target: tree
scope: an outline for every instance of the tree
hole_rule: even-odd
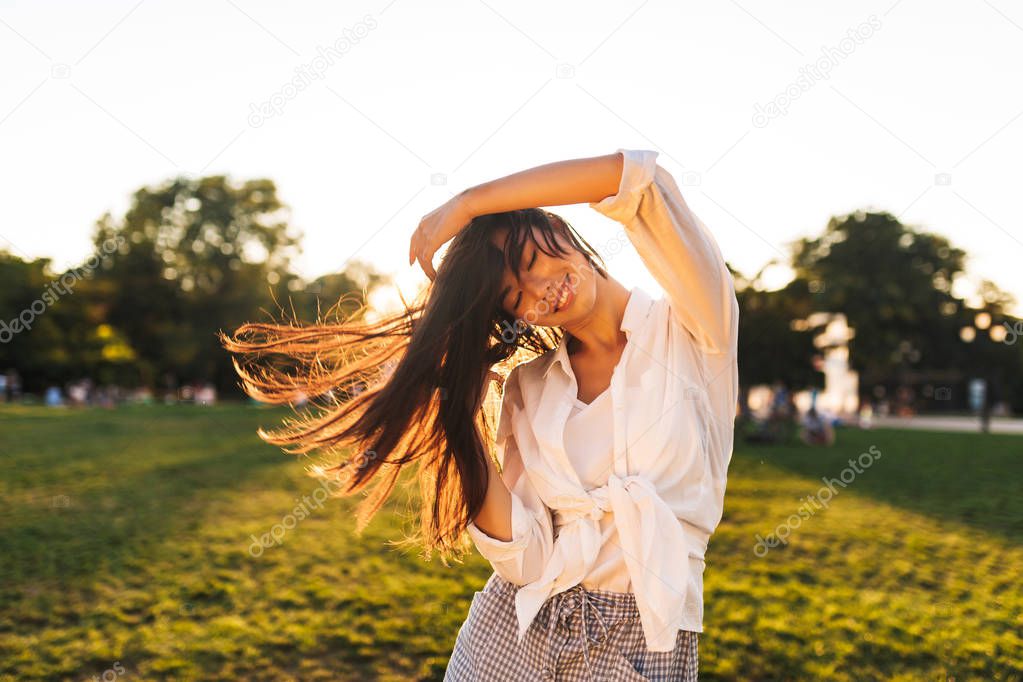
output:
[[[740,383],[746,386],[771,383],[779,379],[792,390],[821,386],[822,375],[813,369],[813,358],[817,351],[813,342],[814,337],[820,330],[816,328],[800,329],[795,323],[806,318],[810,312],[805,281],[796,279],[779,291],[763,291],[752,285],[736,292],[741,311],[739,333]]]
[[[813,309],[806,280],[795,279],[779,291],[769,291],[762,288],[761,276],[770,263],[762,268],[751,280],[730,268],[735,278],[737,300],[740,308],[738,350],[740,387],[747,387],[780,381],[793,391],[822,386],[822,375],[813,368],[813,358],[817,351],[812,340],[819,330],[815,328],[799,328],[798,321],[806,319]],[[748,394],[744,389],[742,400],[748,399]],[[747,406],[744,402],[742,406],[745,415]]]
[[[195,179],[177,178],[156,187],[143,187],[134,194],[132,204],[121,221],[105,214],[97,223],[94,239],[97,249],[115,239],[120,248],[103,256],[99,278],[111,285],[108,313],[110,324],[124,332],[137,354],[141,384],[161,386],[188,380],[212,381],[222,390],[236,390],[236,378],[229,359],[217,342],[215,332],[234,328],[259,316],[259,311],[274,309],[276,302],[304,292],[305,284],[289,270],[291,260],[298,252],[298,236],[288,228],[289,209],[279,200],[273,181],[262,178],[235,184],[223,175]],[[355,293],[353,277],[342,274],[329,276],[329,296]],[[380,276],[371,272],[369,287],[381,282]]]
[[[14,367],[22,375],[25,391],[39,391],[52,384],[59,384],[87,375],[101,381],[123,383],[131,378],[134,354],[122,331],[105,322],[105,291],[94,279],[92,270],[87,265],[70,269],[62,273],[53,272],[49,258],[26,261],[6,252],[0,252],[0,373]]]
[[[799,240],[794,251],[793,267],[798,277],[809,282],[816,310],[844,313],[857,334],[850,344],[850,365],[860,373],[862,386],[888,382],[898,377],[900,372],[947,368],[951,360],[961,355],[958,339],[959,313],[963,304],[951,294],[953,281],[963,270],[965,252],[951,246],[945,237],[909,229],[888,213],[855,212],[846,216],[831,218],[822,237]]]
[[[328,314],[330,308],[341,301],[340,305],[334,311],[346,317],[354,313],[362,301],[350,296],[354,292],[368,292],[380,285],[391,281],[390,277],[377,273],[370,265],[354,259],[343,272],[324,275],[301,287],[289,286],[290,312],[301,322],[313,322]]]

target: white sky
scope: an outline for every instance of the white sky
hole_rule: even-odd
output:
[[[1023,6],[1004,0],[850,2],[846,3],[678,2],[394,1],[275,3],[250,0],[58,2],[0,2],[0,246],[26,257],[49,256],[62,268],[88,257],[93,222],[105,211],[123,212],[132,190],[183,173],[272,178],[305,239],[298,271],[310,277],[341,269],[353,255],[394,273],[406,294],[426,278],[407,264],[408,239],[421,217],[462,188],[550,161],[614,152],[619,147],[658,150],[658,162],[675,176],[690,204],[716,235],[726,259],[748,276],[786,251],[787,241],[822,232],[828,217],[859,209],[892,211],[906,223],[945,235],[967,252],[970,279],[989,278],[1023,300],[1023,234],[1019,204],[1023,142]],[[272,98],[323,50],[354,30],[359,37],[305,89],[286,94],[279,112],[252,126],[252,107]],[[784,114],[753,125],[755,107],[772,101],[819,59],[832,69],[827,79],[811,76]],[[596,247],[615,232],[616,225],[584,205],[557,209]],[[657,290],[634,251],[604,256],[617,279]],[[859,27],[864,39],[841,42]],[[771,281],[780,286],[787,276],[778,270]],[[446,185],[432,184],[437,173],[446,175]]]

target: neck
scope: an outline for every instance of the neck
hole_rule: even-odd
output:
[[[596,281],[596,294],[594,307],[587,316],[563,327],[570,336],[568,350],[570,354],[582,353],[587,354],[594,352],[598,353],[613,352],[625,342],[625,336],[621,328],[630,291],[611,276],[606,280],[598,277]]]

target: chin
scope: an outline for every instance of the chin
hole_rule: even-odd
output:
[[[596,298],[592,295],[587,295],[583,292],[577,292],[577,297],[572,303],[569,310],[564,312],[570,316],[563,323],[582,319],[592,312]]]

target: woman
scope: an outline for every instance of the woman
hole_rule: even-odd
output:
[[[614,154],[547,164],[470,188],[424,217],[411,239],[409,256],[431,279],[426,302],[376,323],[299,326],[245,325],[224,342],[232,351],[261,358],[272,354],[286,363],[250,369],[236,362],[250,396],[280,402],[327,394],[321,414],[262,437],[298,453],[357,444],[364,452],[314,475],[344,477],[348,495],[364,487],[376,472],[387,473],[359,510],[360,530],[388,495],[402,466],[417,458],[423,499],[422,540],[428,548],[467,549],[466,535],[495,569],[484,587],[474,595],[448,665],[446,680],[696,680],[698,635],[701,631],[704,552],[721,516],[738,388],[736,356],[738,307],[730,274],[712,235],[685,203],[671,175],[656,163],[657,152],[620,149]],[[606,248],[614,254],[624,236],[668,295],[655,299],[638,286],[628,289],[608,274],[599,256],[563,219],[537,207],[585,202],[625,228]],[[505,381],[491,458],[484,400],[494,366],[518,359]],[[447,240],[453,240],[437,270],[432,257]]]

